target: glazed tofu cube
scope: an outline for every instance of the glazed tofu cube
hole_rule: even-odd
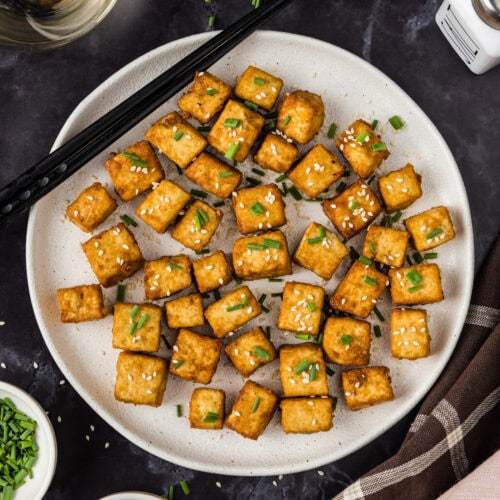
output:
[[[344,168],[337,158],[321,144],[317,144],[308,152],[288,174],[288,178],[302,191],[310,198],[315,198],[328,188],[334,182],[341,177],[344,172]]]
[[[323,303],[324,303],[324,289],[319,286],[295,282],[286,282],[283,291],[283,295],[280,312],[277,324],[279,329],[289,331],[300,332],[315,335],[319,333]]]
[[[120,223],[115,226],[96,235],[82,244],[82,248],[87,258],[94,273],[102,286],[106,288],[115,285],[133,274],[143,266],[144,259],[140,249],[132,233],[125,224]]]
[[[205,317],[213,330],[216,337],[222,338],[241,327],[252,319],[260,315],[262,311],[261,307],[250,290],[246,285],[230,292],[219,300],[211,304],[205,311]]]
[[[208,388],[195,388],[191,397],[189,418],[191,427],[201,429],[222,429],[225,416],[225,394],[223,390]]]
[[[225,255],[221,250],[217,250],[212,254],[193,262],[193,272],[198,289],[202,294],[218,288],[227,284],[232,280],[232,274],[230,266]]]
[[[305,268],[310,270],[325,280],[329,280],[342,261],[349,253],[347,247],[330,231],[320,224],[312,222],[307,228],[294,254],[293,258],[296,263]]]
[[[83,285],[67,288],[62,288],[57,290],[57,294],[61,318],[61,322],[66,323],[76,323],[86,321],[98,320],[103,318],[107,315],[108,311],[104,304],[102,291],[100,285]]]
[[[222,219],[223,213],[220,209],[215,209],[206,203],[200,200],[196,200],[189,208],[185,214],[175,226],[171,234],[172,238],[178,241],[186,247],[196,251],[202,250],[210,242]]]
[[[389,370],[387,367],[378,366],[376,367],[370,367],[360,368],[344,371],[342,374],[342,385],[347,405],[350,410],[359,410],[372,405],[393,400],[394,398]]]
[[[338,232],[346,239],[349,239],[368,226],[381,212],[382,208],[377,197],[364,181],[359,180],[352,184],[339,195],[331,199],[324,200],[322,204],[323,210],[326,215],[333,223]]]
[[[337,138],[336,145],[355,173],[363,179],[369,178],[380,164],[385,159],[391,154],[379,135],[375,133],[369,124],[363,120],[356,120]]]
[[[321,96],[304,90],[297,90],[291,93],[287,93],[281,102],[278,111],[277,128],[288,137],[301,144],[309,142],[316,134],[322,126],[325,116],[325,108]]]
[[[263,116],[237,101],[230,99],[214,124],[208,135],[208,140],[209,144],[229,159],[241,162],[245,160],[251,148],[257,139],[264,124],[264,120]]]
[[[276,134],[272,133],[268,133],[263,141],[254,157],[254,161],[262,167],[262,168],[280,173],[284,173],[288,171],[298,156],[298,150],[295,145]]]
[[[305,342],[300,344],[282,346],[280,350],[280,377],[285,397],[310,396],[319,396],[328,395],[328,385],[326,373],[326,367],[323,358],[323,353],[320,345],[309,342]]]
[[[170,365],[170,372],[186,380],[192,381],[203,384],[209,384],[216,370],[222,347],[222,343],[220,340],[196,333],[187,329],[181,328],[173,348],[173,353]]]
[[[421,181],[421,176],[415,173],[413,165],[409,163],[404,167],[378,178],[378,184],[387,212],[391,213],[398,210],[403,210],[409,206],[415,201],[422,196]]]
[[[271,362],[276,358],[276,351],[272,343],[266,336],[259,326],[245,333],[225,347],[225,352],[232,362],[240,374],[244,377],[248,377],[254,373],[258,368]]]
[[[228,428],[235,431],[244,437],[255,440],[264,432],[274,413],[278,405],[278,396],[269,389],[260,385],[255,382],[248,380],[241,389],[229,415],[226,419],[225,423]]]
[[[114,395],[116,400],[127,403],[139,404],[143,404],[157,407],[161,405],[167,382],[168,373],[167,370],[167,360],[158,357],[145,354],[124,351],[119,354],[116,367],[116,378]]]
[[[285,433],[297,433],[308,434],[327,431],[333,427],[332,418],[333,420],[333,400],[331,397],[317,398],[289,398],[281,400],[280,405],[282,412],[282,425]]]
[[[196,72],[193,83],[186,93],[182,95],[178,102],[178,106],[183,112],[185,118],[193,117],[201,123],[206,124],[220,111],[231,94],[233,88],[209,72],[204,72]]]
[[[179,255],[175,256],[165,256],[158,259],[146,262],[144,266],[144,282],[145,296],[147,300],[156,300],[165,297],[169,297],[174,294],[189,287],[192,283],[190,258],[185,255]]]
[[[204,136],[200,133],[176,112],[172,112],[159,120],[147,131],[145,136],[148,141],[156,147],[172,161],[181,168],[187,167],[191,161],[205,149],[207,142]]]
[[[430,351],[430,338],[427,323],[427,314],[425,310],[421,309],[393,309],[391,316],[391,352],[393,357],[401,359],[408,359],[412,360],[428,356]]]
[[[419,251],[425,251],[436,247],[451,240],[455,237],[455,231],[447,208],[443,206],[438,206],[409,218],[404,221],[405,226],[411,235],[414,246]]]
[[[164,177],[164,173],[159,161],[151,145],[146,141],[141,141],[130,146],[122,153],[116,154],[112,154],[110,159],[104,164],[116,191],[122,201],[129,201],[150,189],[156,183],[160,182]]]
[[[357,260],[352,265],[342,281],[339,284],[330,299],[330,305],[333,309],[364,318],[368,316],[375,306],[379,297],[389,283],[385,274],[378,271],[373,267],[365,264]]]
[[[403,265],[408,245],[409,233],[405,231],[402,231],[387,227],[371,225],[368,229],[363,248],[362,254],[368,258],[392,267],[400,267]]]
[[[272,109],[278,98],[283,86],[283,80],[272,75],[260,69],[250,65],[239,78],[235,88],[235,95],[243,100],[247,100],[256,104],[260,107],[268,111]]]
[[[442,301],[444,297],[441,284],[440,268],[435,264],[421,264],[402,268],[389,270],[389,277],[392,301],[394,305],[427,304]]]
[[[168,328],[187,328],[200,326],[204,325],[205,321],[203,310],[202,294],[191,294],[165,303]]]
[[[243,237],[235,241],[233,248],[233,267],[237,276],[244,280],[251,280],[276,277],[291,274],[292,268],[286,239],[284,235],[281,231],[276,231],[254,236]]]

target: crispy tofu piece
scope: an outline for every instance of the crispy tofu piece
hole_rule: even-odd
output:
[[[373,267],[365,264],[357,260],[352,265],[343,279],[339,284],[330,299],[330,305],[333,309],[365,318],[370,314],[388,283],[387,277]]]
[[[108,310],[104,305],[101,287],[96,284],[91,285],[83,285],[67,288],[62,288],[57,290],[57,294],[62,323],[73,323],[96,320],[104,318],[107,314]]]
[[[164,177],[164,173],[160,163],[153,149],[147,141],[141,141],[128,147],[124,153],[112,154],[109,160],[105,162],[105,167],[110,177],[116,192],[122,201],[129,201],[150,189],[156,183],[160,182]]]
[[[87,258],[94,273],[103,287],[107,288],[117,284],[133,274],[141,268],[144,262],[144,258],[132,232],[122,222],[115,226],[94,236],[82,244],[82,248]]]
[[[280,375],[283,391],[285,397],[308,396],[319,396],[328,395],[328,385],[326,373],[326,368],[321,347],[318,343],[305,342],[300,344],[282,346],[279,353],[280,359]]]
[[[188,91],[182,95],[178,102],[178,106],[183,112],[185,118],[193,117],[201,123],[206,124],[220,111],[231,94],[232,88],[223,81],[207,71],[195,73],[194,81]]]
[[[260,315],[262,311],[261,307],[250,290],[246,285],[230,292],[219,300],[211,304],[205,311],[205,317],[213,330],[216,337],[222,338],[241,327],[252,319]]]
[[[403,266],[409,239],[409,233],[384,226],[370,225],[368,229],[363,248],[362,254],[368,258],[392,267],[399,267]]]
[[[123,351],[118,356],[116,368],[116,378],[114,395],[116,400],[127,403],[139,404],[143,404],[157,407],[161,405],[167,382],[168,373],[167,370],[167,360],[158,357],[145,354]]]
[[[363,120],[356,120],[343,132],[339,136],[336,141],[337,146],[355,173],[363,179],[369,178],[384,159],[388,158],[391,152],[386,148],[378,151],[374,150],[376,144],[383,144],[379,135],[375,133],[369,124]]]
[[[233,267],[237,276],[244,280],[251,280],[276,277],[291,274],[292,272],[292,267],[286,239],[284,235],[281,231],[274,231],[257,235],[240,238],[235,241],[233,247]],[[279,247],[275,243],[271,245],[270,240],[278,241]]]
[[[284,173],[288,171],[298,156],[298,149],[294,144],[274,133],[268,133],[261,144],[254,158],[255,162],[265,169],[274,171],[280,173]]]
[[[237,152],[229,158],[241,163],[245,160],[251,148],[257,139],[264,124],[265,120],[263,116],[237,101],[230,99],[214,124],[208,135],[208,140],[209,144],[222,154],[227,155],[232,145],[237,145]],[[235,127],[229,127],[223,124],[229,119],[237,120],[238,125]]]
[[[304,144],[310,141],[314,137],[321,127],[324,121],[325,115],[325,108],[321,96],[304,90],[297,90],[291,93],[287,93],[281,102],[278,109],[277,129],[287,136],[300,144]]]
[[[230,266],[225,255],[220,249],[211,254],[193,262],[193,272],[198,289],[202,294],[218,288],[227,284],[232,280],[232,274]]]
[[[200,326],[204,325],[205,321],[203,309],[202,295],[194,293],[174,300],[168,301],[165,303],[165,307],[167,319],[168,328],[187,328]]]
[[[390,371],[387,367],[378,366],[374,367],[369,367],[353,369],[342,372],[342,385],[347,405],[350,410],[359,410],[372,405],[393,400],[394,396],[391,384]]]
[[[255,440],[264,432],[274,413],[278,405],[279,400],[277,395],[269,389],[258,384],[250,380],[247,380],[233,405],[231,412],[227,417],[225,423],[228,428],[235,431],[244,437]]]
[[[172,112],[159,120],[145,134],[146,139],[182,169],[187,167],[191,161],[203,151],[207,145],[207,141],[204,136],[200,133],[176,112]]]
[[[411,235],[414,246],[419,251],[425,251],[436,247],[451,240],[455,237],[455,231],[447,208],[443,206],[438,206],[409,218],[404,221],[405,226]]]
[[[191,428],[206,429],[222,429],[225,417],[225,394],[223,390],[208,388],[195,388],[191,397],[189,418]]]
[[[440,270],[437,264],[422,264],[418,265],[389,270],[389,278],[392,301],[394,305],[427,304],[442,301],[444,297],[441,285],[441,281]]]
[[[409,206],[415,201],[422,196],[421,181],[421,176],[415,173],[413,165],[408,163],[405,167],[387,174],[378,178],[378,184],[387,212],[391,213],[398,210],[403,210]]]
[[[179,255],[175,256],[165,256],[158,259],[146,262],[144,266],[144,282],[145,296],[147,300],[156,300],[165,297],[169,297],[174,294],[189,287],[192,283],[190,258],[185,255]]]
[[[391,316],[391,352],[393,357],[401,359],[407,359],[412,360],[429,356],[430,350],[430,338],[427,323],[427,314],[425,310],[421,309],[393,309]]]
[[[249,66],[240,77],[237,82],[235,89],[235,95],[243,100],[247,100],[256,104],[263,109],[268,111],[272,109],[278,98],[283,86],[283,80],[272,75],[260,69],[253,66]]]
[[[281,400],[280,405],[282,412],[282,425],[285,433],[297,433],[308,434],[329,431],[333,426],[332,420],[333,418],[333,399],[330,397],[323,397],[319,398],[313,397],[305,398],[289,398]]]
[[[186,380],[192,381],[203,384],[209,384],[216,370],[222,348],[222,341],[197,333],[181,327],[173,349],[173,353],[170,365],[170,372]]]
[[[230,166],[220,160],[209,153],[203,152],[185,169],[185,174],[188,179],[202,187],[206,191],[222,199],[227,199],[236,188],[241,184],[242,175],[237,169]]]

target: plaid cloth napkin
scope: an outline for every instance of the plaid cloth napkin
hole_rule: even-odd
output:
[[[500,237],[496,242],[475,282],[471,303],[462,333],[456,348],[443,373],[426,397],[397,454],[372,470],[336,496],[335,500],[384,499],[396,499],[403,498],[407,500],[436,498],[466,476],[500,447],[500,255]]]

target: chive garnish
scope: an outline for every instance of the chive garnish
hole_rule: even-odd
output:
[[[214,423],[218,421],[219,419],[219,414],[214,412],[208,411],[203,420],[204,423]]]
[[[132,318],[134,318],[137,313],[139,309],[139,307],[138,305],[134,305],[129,313],[129,317]]]
[[[311,382],[315,381],[316,377],[317,370],[316,366],[317,365],[313,363],[311,366],[310,370],[310,374],[309,379]]]
[[[137,329],[138,324],[136,322],[132,322],[128,333],[130,336],[134,335]]]
[[[228,312],[231,312],[237,310],[243,309],[245,306],[241,303],[239,304],[235,304],[226,308],[227,313]]]
[[[234,159],[234,157],[238,151],[239,147],[239,143],[230,143],[228,148],[225,154],[225,158],[232,160]]]
[[[373,310],[380,321],[383,322],[386,320],[378,308],[375,306]]]
[[[186,480],[181,480],[179,484],[180,484],[182,490],[185,495],[189,495],[190,494],[190,490],[188,484]]]
[[[432,259],[436,259],[438,257],[438,253],[434,252],[428,252],[430,253],[425,253],[423,257],[427,260]]]
[[[251,409],[251,412],[252,414],[256,412],[258,408],[260,401],[260,397],[258,396],[257,395],[254,401],[253,405]]]
[[[375,245],[371,240],[369,243],[369,247],[373,254],[377,253],[376,252],[376,248]]]
[[[213,15],[209,16],[208,25],[209,27],[213,27],[215,23],[215,17],[216,16]]]
[[[120,284],[122,285],[118,285],[117,290],[117,302],[124,302],[126,293],[126,285]]]
[[[283,119],[282,124],[284,126],[285,126],[289,123],[291,119],[290,115],[288,115]]]
[[[379,122],[377,119],[374,119],[371,124],[372,131],[373,130],[375,130]]]
[[[323,339],[324,335],[324,331],[321,331],[317,337],[317,339],[316,339],[318,344],[322,344]]]
[[[279,176],[275,179],[276,184],[277,183],[279,183],[286,180],[287,178],[286,174],[283,174]]]
[[[179,141],[182,137],[184,134],[185,133],[181,130],[177,130],[173,136],[173,138],[175,141]]]
[[[330,367],[326,366],[326,372],[328,376],[332,376],[335,374],[335,370],[334,372]]]
[[[182,417],[182,406],[179,404],[177,404],[176,407],[176,413],[177,417]]]
[[[375,179],[375,175],[372,175],[368,181],[367,182],[368,185],[370,185],[373,181]]]
[[[303,199],[302,195],[299,192],[296,188],[295,186],[291,186],[288,190],[292,196],[296,201],[299,201]]]
[[[339,195],[340,194],[346,189],[347,185],[346,183],[342,182],[336,187],[336,191]]]
[[[137,329],[139,329],[143,327],[148,317],[148,315],[147,313],[143,313],[140,318],[137,324]]]
[[[247,243],[247,248],[251,250],[262,251],[266,250],[264,245],[249,243]]]
[[[280,248],[280,242],[276,240],[265,238],[264,237],[263,242],[264,247],[278,249]]]
[[[360,133],[355,139],[358,143],[364,143],[366,140],[366,138],[369,138],[369,133],[366,131],[364,131]]]
[[[385,215],[383,221],[383,226],[391,228],[392,226],[392,217],[389,215]]]
[[[120,218],[124,224],[125,223],[128,226],[137,227],[137,222],[127,215],[121,215]]]
[[[168,265],[171,269],[182,270],[184,270],[185,269],[181,266],[173,262],[169,262]]]
[[[214,88],[208,88],[205,90],[205,94],[208,95],[213,95],[219,92],[218,91],[218,90]]]
[[[264,293],[263,293],[258,300],[258,303],[262,305],[267,297],[268,296]]]
[[[210,131],[212,127],[210,125],[207,125],[203,126],[198,126],[197,129],[200,132],[208,132]],[[213,90],[215,90],[214,88]]]
[[[282,192],[283,196],[286,196],[288,192],[288,188],[286,183],[284,182],[281,183],[282,187]]]
[[[282,299],[283,297],[283,292],[275,292],[271,294],[271,297],[278,297]]]
[[[381,142],[379,143],[373,144],[371,145],[371,149],[376,152],[387,150],[387,147],[385,143]]]
[[[323,200],[323,198],[321,197],[315,197],[317,198],[313,198],[305,199],[305,201],[310,202],[322,202]]]
[[[225,202],[222,200],[217,202],[216,202],[212,205],[216,208],[220,208],[219,207],[225,206]]]
[[[174,485],[170,485],[169,487],[168,496],[168,500],[174,500]],[[208,1],[210,2],[207,2],[207,0],[204,1],[210,4],[211,0]]]
[[[136,154],[125,151],[125,152],[121,153],[124,154],[122,155],[130,159],[134,165],[141,167],[146,168],[148,167],[148,163],[141,160]]]
[[[226,118],[224,122],[224,126],[228,128],[236,128],[240,125],[241,121],[240,119],[234,118]]]
[[[235,275],[233,275],[233,277],[234,281],[238,284],[241,284],[242,283],[242,279]]]
[[[314,303],[312,302],[307,302],[307,306],[309,311],[312,312],[316,311],[316,307]]]
[[[264,116],[265,119],[268,120],[276,119],[278,116],[278,115],[277,111],[271,111],[273,112],[266,113]]]
[[[259,202],[255,202],[250,208],[250,209],[254,215],[259,215],[265,211],[265,210],[261,203]]]
[[[355,200],[357,201],[355,201],[350,205],[349,209],[352,211],[353,211],[360,205],[359,201]]]
[[[327,135],[329,138],[333,138],[337,129],[337,125],[334,123],[332,123],[329,128]]]
[[[268,131],[276,129],[276,124],[277,126],[276,120],[273,120],[265,124],[264,129]]]
[[[258,357],[266,361],[270,359],[270,354],[265,350],[258,346],[256,346],[253,351],[254,354]]]
[[[408,289],[410,293],[413,293],[423,288],[423,285],[420,283],[413,286]]]
[[[443,231],[444,230],[440,227],[438,228],[427,234],[426,234],[425,238],[428,239],[430,239],[442,233]]]
[[[209,217],[207,213],[202,209],[198,209],[197,211],[199,215],[202,222],[202,225],[204,225],[209,222]]]
[[[306,370],[311,366],[311,362],[309,360],[305,359],[302,361],[294,367],[294,372],[297,374],[299,374]]]
[[[207,254],[211,251],[207,248],[204,249],[195,251],[196,255],[202,255]],[[215,207],[215,204],[214,205]]]
[[[342,345],[346,345],[351,343],[353,340],[352,336],[348,335],[345,335],[340,338],[340,342]]]
[[[392,217],[392,223],[395,223],[400,219],[402,215],[402,211],[400,210],[398,210]]]
[[[375,280],[368,276],[365,276],[364,278],[364,282],[371,286],[377,286],[377,282]]]
[[[308,340],[310,339],[310,335],[308,334],[295,333],[295,338],[302,340]]]
[[[196,196],[202,198],[207,198],[207,193],[203,191],[196,189],[191,189],[190,192],[191,195]]]
[[[373,261],[368,258],[362,255],[358,258],[359,261],[366,265],[372,265]]]
[[[221,299],[220,291],[217,289],[215,289],[214,292],[214,298],[216,301]]]
[[[173,368],[177,370],[179,368],[184,364],[184,360],[177,360],[174,364]]]
[[[265,80],[264,79],[259,77],[255,77],[253,81],[254,83],[255,84],[261,86],[265,84]]]
[[[225,172],[219,173],[218,177],[221,178],[225,178],[229,177],[234,176],[234,172],[230,171]]]
[[[398,115],[393,115],[395,116],[390,117],[389,120],[390,123],[395,130],[397,130],[401,129],[404,125],[403,121],[401,119]]]
[[[416,263],[419,264],[423,262],[425,260],[419,252],[415,252],[413,255],[413,257]]]
[[[252,172],[260,176],[265,176],[265,172],[264,172],[261,170],[256,168],[252,168]]]
[[[255,186],[260,185],[261,183],[261,181],[257,179],[250,177],[246,177],[245,179],[250,185]]]
[[[281,278],[269,278],[268,281],[271,282],[281,282],[284,280]]]
[[[381,330],[379,325],[375,325],[374,328],[374,333],[376,337],[381,337],[382,333],[381,335]]]
[[[258,105],[250,101],[246,100],[244,101],[244,105],[248,107],[250,109],[254,111],[257,111],[258,107]]]
[[[412,284],[416,284],[421,282],[422,280],[422,276],[414,269],[412,270],[406,274],[407,277]]]
[[[334,397],[332,401],[332,410],[335,411],[337,405],[338,399],[337,397]]]

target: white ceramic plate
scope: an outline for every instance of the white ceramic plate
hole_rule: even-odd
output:
[[[126,491],[112,494],[102,498],[99,500],[149,500],[159,499],[163,498],[152,494],[136,491]]]
[[[234,475],[264,475],[295,472],[316,467],[343,457],[368,443],[402,418],[425,394],[442,371],[458,339],[468,306],[473,276],[473,241],[469,208],[462,180],[453,157],[439,133],[422,111],[400,88],[374,67],[342,49],[313,39],[277,32],[257,32],[212,68],[214,73],[231,83],[251,63],[283,78],[287,89],[304,88],[323,95],[328,115],[317,140],[332,147],[334,142],[325,135],[333,120],[342,130],[356,118],[377,119],[382,123],[378,131],[393,153],[378,173],[390,171],[412,162],[423,177],[424,196],[404,212],[407,216],[443,203],[449,208],[457,231],[456,239],[438,249],[446,301],[428,307],[432,340],[432,356],[418,361],[398,361],[390,357],[388,320],[382,324],[383,337],[373,339],[371,364],[390,366],[396,400],[354,413],[347,410],[340,396],[332,431],[312,435],[284,435],[277,412],[264,434],[256,441],[248,440],[229,430],[215,431],[191,430],[187,418],[176,418],[175,405],[182,404],[186,415],[193,384],[171,376],[161,408],[134,406],[116,402],[113,395],[117,351],[111,348],[112,316],[98,322],[69,325],[60,323],[56,297],[57,288],[97,282],[79,246],[89,238],[64,217],[65,207],[83,188],[98,179],[112,189],[103,165],[109,152],[123,149],[140,138],[154,121],[176,108],[176,97],[164,105],[35,206],[30,217],[27,238],[27,270],[31,297],[37,320],[47,345],[61,369],[79,393],[113,427],[136,444],[162,458],[194,469]],[[211,36],[202,34],[177,41],[156,49],[128,65],[100,86],[76,108],[56,140],[56,147]],[[317,203],[296,203],[289,195],[286,199],[289,224],[284,228],[292,252],[310,219],[329,224]],[[134,232],[147,259],[188,251],[167,235],[159,236],[143,223]],[[224,354],[210,387],[226,389],[229,408],[243,382]],[[230,208],[226,206],[222,226],[209,246],[230,251],[236,232]],[[248,325],[271,325],[276,345],[297,340],[276,330],[276,317],[280,304],[278,298],[265,301],[273,310]],[[293,280],[322,284],[330,294],[350,264],[346,260],[330,282],[324,283],[314,274],[295,266]],[[280,392],[277,361],[254,373],[252,379]],[[142,272],[127,281],[130,300],[143,301]],[[256,295],[280,290],[283,284],[263,280],[249,283]],[[119,208],[99,230],[119,222],[119,214],[133,214],[137,203],[132,202]],[[188,188],[197,187],[178,175],[171,162],[161,158],[168,177]],[[393,131],[386,119],[398,113],[407,124],[400,132]],[[339,396],[339,367],[331,379],[331,394]],[[388,319],[390,314],[390,300],[387,291],[380,307]],[[108,304],[114,303],[116,292],[115,288],[104,291]],[[360,235],[348,243],[359,249],[365,235]],[[266,178],[271,181],[278,176],[269,173]],[[222,294],[233,288],[232,284],[222,289]],[[170,355],[163,347],[159,355]],[[250,171],[248,162],[240,168]],[[171,341],[175,332],[168,332]]]

